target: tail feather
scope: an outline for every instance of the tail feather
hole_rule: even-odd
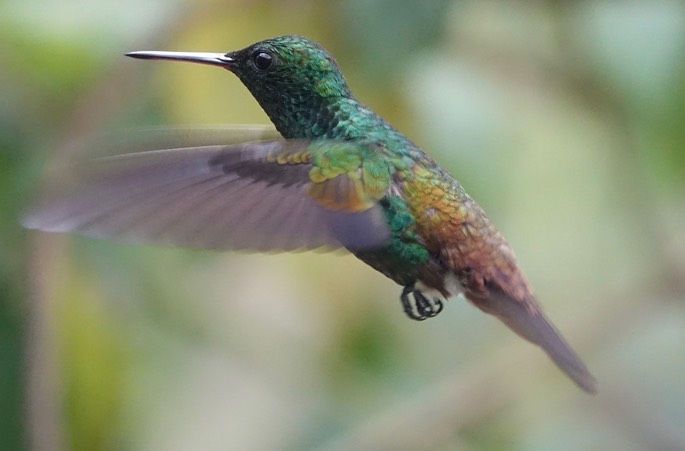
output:
[[[564,373],[569,377],[583,390],[594,395],[597,391],[596,381],[580,358],[540,309],[534,301],[526,303],[514,299],[503,293],[491,294],[491,298],[485,303],[479,302],[475,304],[483,310],[496,316],[511,329],[523,338],[541,347]]]

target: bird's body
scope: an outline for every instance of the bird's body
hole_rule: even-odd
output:
[[[226,54],[180,54],[168,52],[135,52],[128,55],[139,58],[185,60],[224,67],[237,75],[258,101],[286,141],[248,143],[236,146],[214,146],[126,155],[104,160],[101,168],[89,171],[78,186],[98,186],[81,194],[72,189],[48,201],[27,218],[27,226],[50,231],[80,231],[99,236],[130,235],[148,242],[164,237],[170,243],[200,247],[290,250],[324,245],[345,247],[360,259],[404,287],[401,298],[405,311],[411,318],[423,320],[440,312],[446,299],[461,294],[481,310],[496,316],[516,332],[539,346],[585,391],[595,391],[594,379],[577,356],[543,314],[505,239],[459,183],[416,145],[353,96],[335,60],[317,44],[299,36],[286,36],[256,43],[246,49]]]

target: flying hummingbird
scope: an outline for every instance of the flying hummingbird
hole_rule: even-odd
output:
[[[496,317],[523,338],[541,347],[582,390],[594,394],[597,384],[582,361],[545,316],[508,243],[462,186],[415,144],[353,96],[335,59],[315,42],[299,36],[283,36],[258,42],[244,49],[224,54],[147,51],[127,53],[132,58],[185,61],[221,67],[236,75],[256,99],[284,139],[189,147],[134,153],[102,158],[77,166],[70,186],[50,194],[23,219],[25,227],[53,232],[78,232],[95,237],[112,237],[201,248],[285,251],[301,249],[344,247],[361,260],[404,287],[400,297],[404,311],[414,321],[437,316],[448,298],[461,294],[479,309]]]

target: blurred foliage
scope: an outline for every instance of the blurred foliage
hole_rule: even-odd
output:
[[[85,4],[72,0],[33,2],[6,0],[0,4],[0,195],[2,199],[0,273],[0,379],[0,449],[156,450],[215,449],[439,450],[456,449],[685,449],[685,311],[685,4],[674,0],[622,2],[399,0],[310,1],[96,1]],[[16,222],[45,167],[76,152],[72,141],[131,126],[267,122],[266,116],[238,81],[223,71],[199,66],[127,60],[121,54],[135,49],[230,51],[274,35],[298,33],[319,41],[335,55],[358,96],[419,143],[457,177],[489,213],[513,245],[550,316],[579,351],[600,382],[600,394],[591,398],[577,391],[540,352],[458,298],[437,318],[420,324],[406,320],[396,299],[401,289],[352,258],[335,254],[251,255],[140,247],[27,233]]]

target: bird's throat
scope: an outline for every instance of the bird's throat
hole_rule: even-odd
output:
[[[341,130],[337,130],[341,117],[338,98],[299,98],[284,102],[273,102],[266,99],[259,102],[263,109],[279,132],[287,139],[345,139]]]

